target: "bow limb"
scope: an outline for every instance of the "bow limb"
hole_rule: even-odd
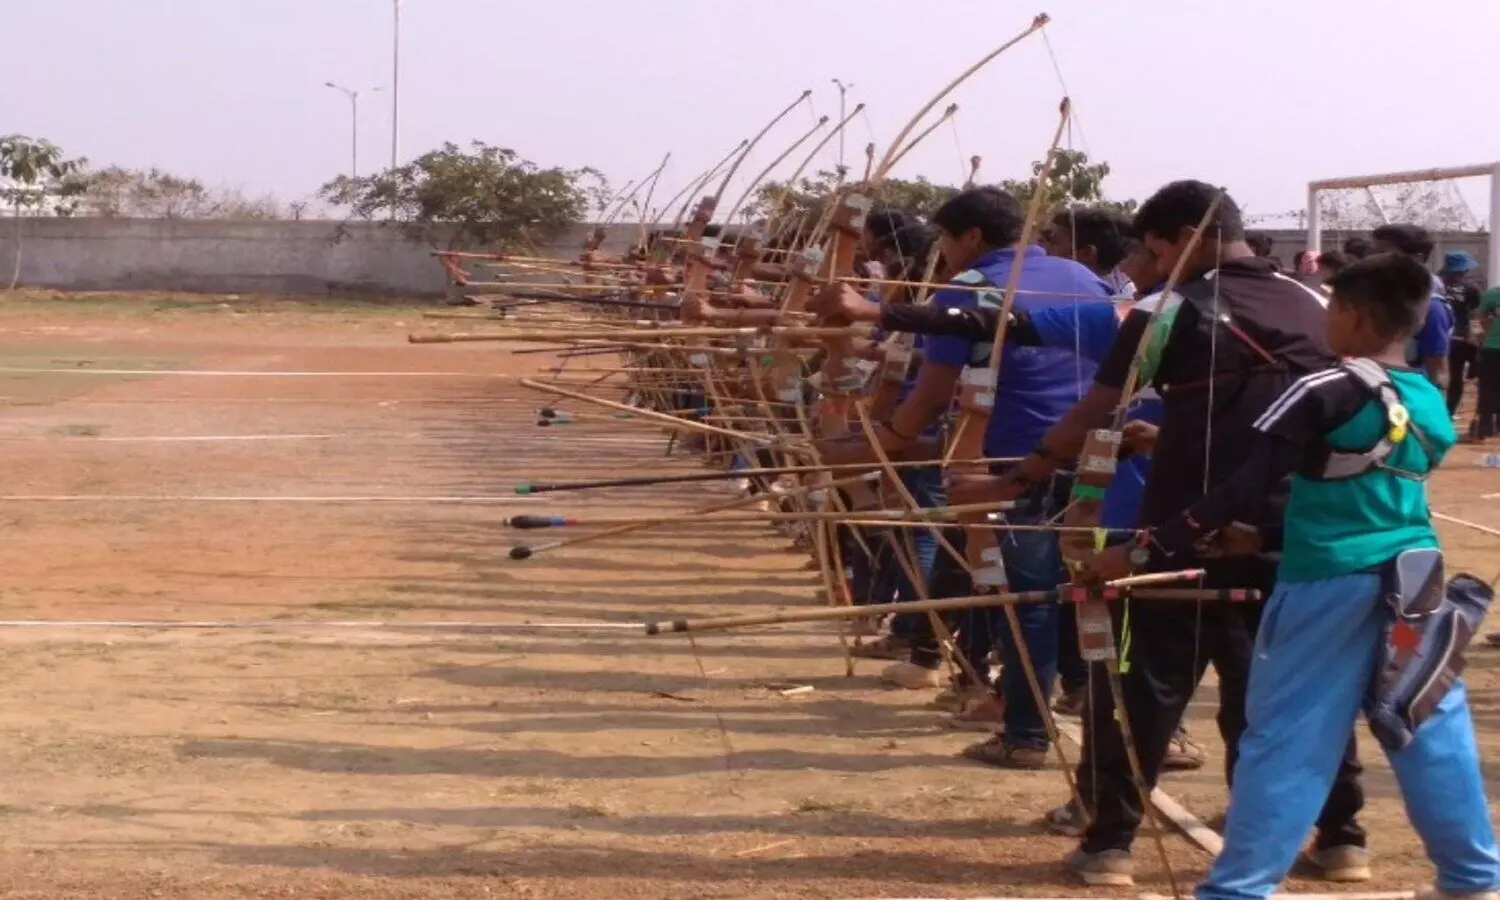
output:
[[[692,196],[705,185],[749,144],[749,138],[745,138],[730,151],[730,152],[711,168],[692,179],[677,195],[663,204],[657,216],[651,223],[652,228],[657,227],[668,212],[681,200],[686,197],[673,223],[674,230],[679,226],[692,202]]]
[[[948,106],[940,117],[920,132],[905,145],[891,155],[881,171],[876,174],[876,186],[883,182],[888,172],[896,166],[911,150],[945,123],[952,120],[960,107],[956,102]]]
[[[1034,33],[1039,32],[1051,19],[1044,12],[1035,17],[1030,26],[1026,30],[989,53],[957,76],[935,96],[924,105],[903,128],[892,141],[886,157],[874,171],[872,176],[877,182],[884,178],[890,167],[890,157],[895,154],[905,139],[923,118],[956,88],[1004,52]]]
[[[739,168],[754,149],[767,134],[788,115],[809,98],[813,92],[809,89],[804,91],[795,102],[789,105],[768,123],[753,137],[748,142],[723,177],[713,198],[715,207],[721,201],[728,186]]]
[[[970,171],[962,189],[967,190],[972,188],[976,182],[978,173],[982,164],[982,156],[975,155],[970,158]],[[931,280],[929,275],[927,280]]]
[[[644,248],[647,242],[648,227],[647,217],[650,213],[651,201],[660,178],[671,159],[670,151],[664,157],[659,167],[650,177],[651,181],[643,206],[643,212],[640,218],[640,224],[637,247]]]
[[[860,103],[819,142],[786,180],[784,186],[771,210],[766,217],[765,231],[774,234],[780,218],[794,192],[797,181],[816,157],[832,140],[844,130],[853,119],[865,109],[865,103]]]
[[[779,155],[752,179],[742,194],[730,208],[729,212],[724,216],[724,222],[732,224],[734,217],[749,199],[754,191],[773,171],[829,121],[829,116],[823,116],[805,133],[794,143]]]

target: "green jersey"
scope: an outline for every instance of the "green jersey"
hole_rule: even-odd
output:
[[[1488,324],[1483,326],[1482,345],[1483,349],[1500,349],[1500,287],[1493,287],[1483,294],[1479,305],[1477,315],[1481,324],[1488,320]]]
[[[1339,367],[1300,378],[1255,424],[1260,431],[1292,442],[1305,450],[1306,464],[1316,472],[1329,453],[1355,454],[1370,451],[1385,435],[1394,445],[1379,466],[1361,474],[1340,478],[1315,477],[1304,472],[1294,473],[1285,517],[1283,553],[1277,579],[1284,581],[1310,581],[1358,572],[1381,564],[1405,549],[1439,546],[1431,521],[1424,476],[1436,468],[1457,438],[1443,396],[1420,370],[1386,367],[1386,373],[1410,422],[1404,425],[1400,412],[1390,413],[1361,379],[1346,368]]]

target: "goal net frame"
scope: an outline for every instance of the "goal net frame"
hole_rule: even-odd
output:
[[[1477,165],[1386,173],[1372,175],[1326,179],[1309,182],[1307,189],[1307,248],[1315,254],[1321,252],[1322,232],[1322,213],[1319,202],[1319,194],[1325,191],[1356,189],[1411,182],[1432,182],[1471,178],[1487,178],[1489,182],[1487,284],[1500,286],[1500,186],[1500,161]]]

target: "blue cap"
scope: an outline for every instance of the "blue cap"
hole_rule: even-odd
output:
[[[1480,267],[1477,260],[1469,251],[1458,250],[1445,252],[1442,270],[1446,272],[1463,273],[1472,271]]]

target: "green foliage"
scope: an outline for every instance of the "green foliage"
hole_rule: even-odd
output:
[[[1100,205],[1129,213],[1136,209],[1135,201],[1114,202],[1103,197],[1102,185],[1111,168],[1106,162],[1091,163],[1084,152],[1073,150],[1061,150],[1054,164],[1047,191],[1046,202],[1048,211],[1076,203]],[[768,182],[760,186],[744,212],[747,219],[765,219],[786,195],[785,212],[793,221],[817,219],[826,200],[840,185],[838,172],[825,170],[801,179],[791,188],[784,182]],[[877,202],[926,218],[961,189],[955,186],[936,184],[919,175],[915,180],[887,179],[878,194]],[[996,185],[1017,198],[1024,206],[1030,201],[1042,163],[1035,162],[1029,179],[1007,179]]]
[[[511,150],[475,141],[467,151],[449,142],[399,168],[364,177],[341,176],[321,187],[320,196],[332,204],[349,209],[355,217],[369,219],[392,216],[412,239],[433,243],[446,228],[454,230],[448,245],[506,249],[550,240],[593,213],[601,212],[609,194],[605,176],[593,169],[542,168]]]
[[[0,199],[19,213],[24,210],[39,212],[49,209],[60,215],[71,214],[74,199],[80,191],[75,177],[87,163],[84,159],[67,159],[60,147],[49,141],[13,134],[0,138]]]
[[[1111,170],[1108,162],[1090,163],[1087,154],[1081,151],[1064,149],[1058,151],[1048,183],[1045,200],[1047,212],[1076,204],[1100,205],[1129,213],[1134,211],[1136,203],[1133,199],[1122,202],[1105,200],[1102,189],[1103,182]],[[1032,163],[1032,176],[1026,180],[1007,179],[999,183],[999,187],[1016,197],[1023,207],[1030,203],[1043,163],[1039,161]]]
[[[280,205],[273,197],[247,198],[234,190],[211,190],[197,180],[173,175],[155,168],[140,170],[111,167],[99,171],[82,173],[75,178],[81,188],[78,204],[81,213],[91,216],[117,218],[267,220],[284,218]]]
[[[838,171],[820,170],[812,176],[801,177],[795,186],[789,188],[786,182],[768,181],[758,187],[751,202],[747,204],[744,214],[747,219],[765,219],[782,203],[782,214],[793,221],[814,220],[821,214],[825,201],[841,184]],[[889,179],[884,181],[875,199],[879,204],[892,206],[925,218],[958,192],[958,187],[936,184],[919,175],[915,180]]]

